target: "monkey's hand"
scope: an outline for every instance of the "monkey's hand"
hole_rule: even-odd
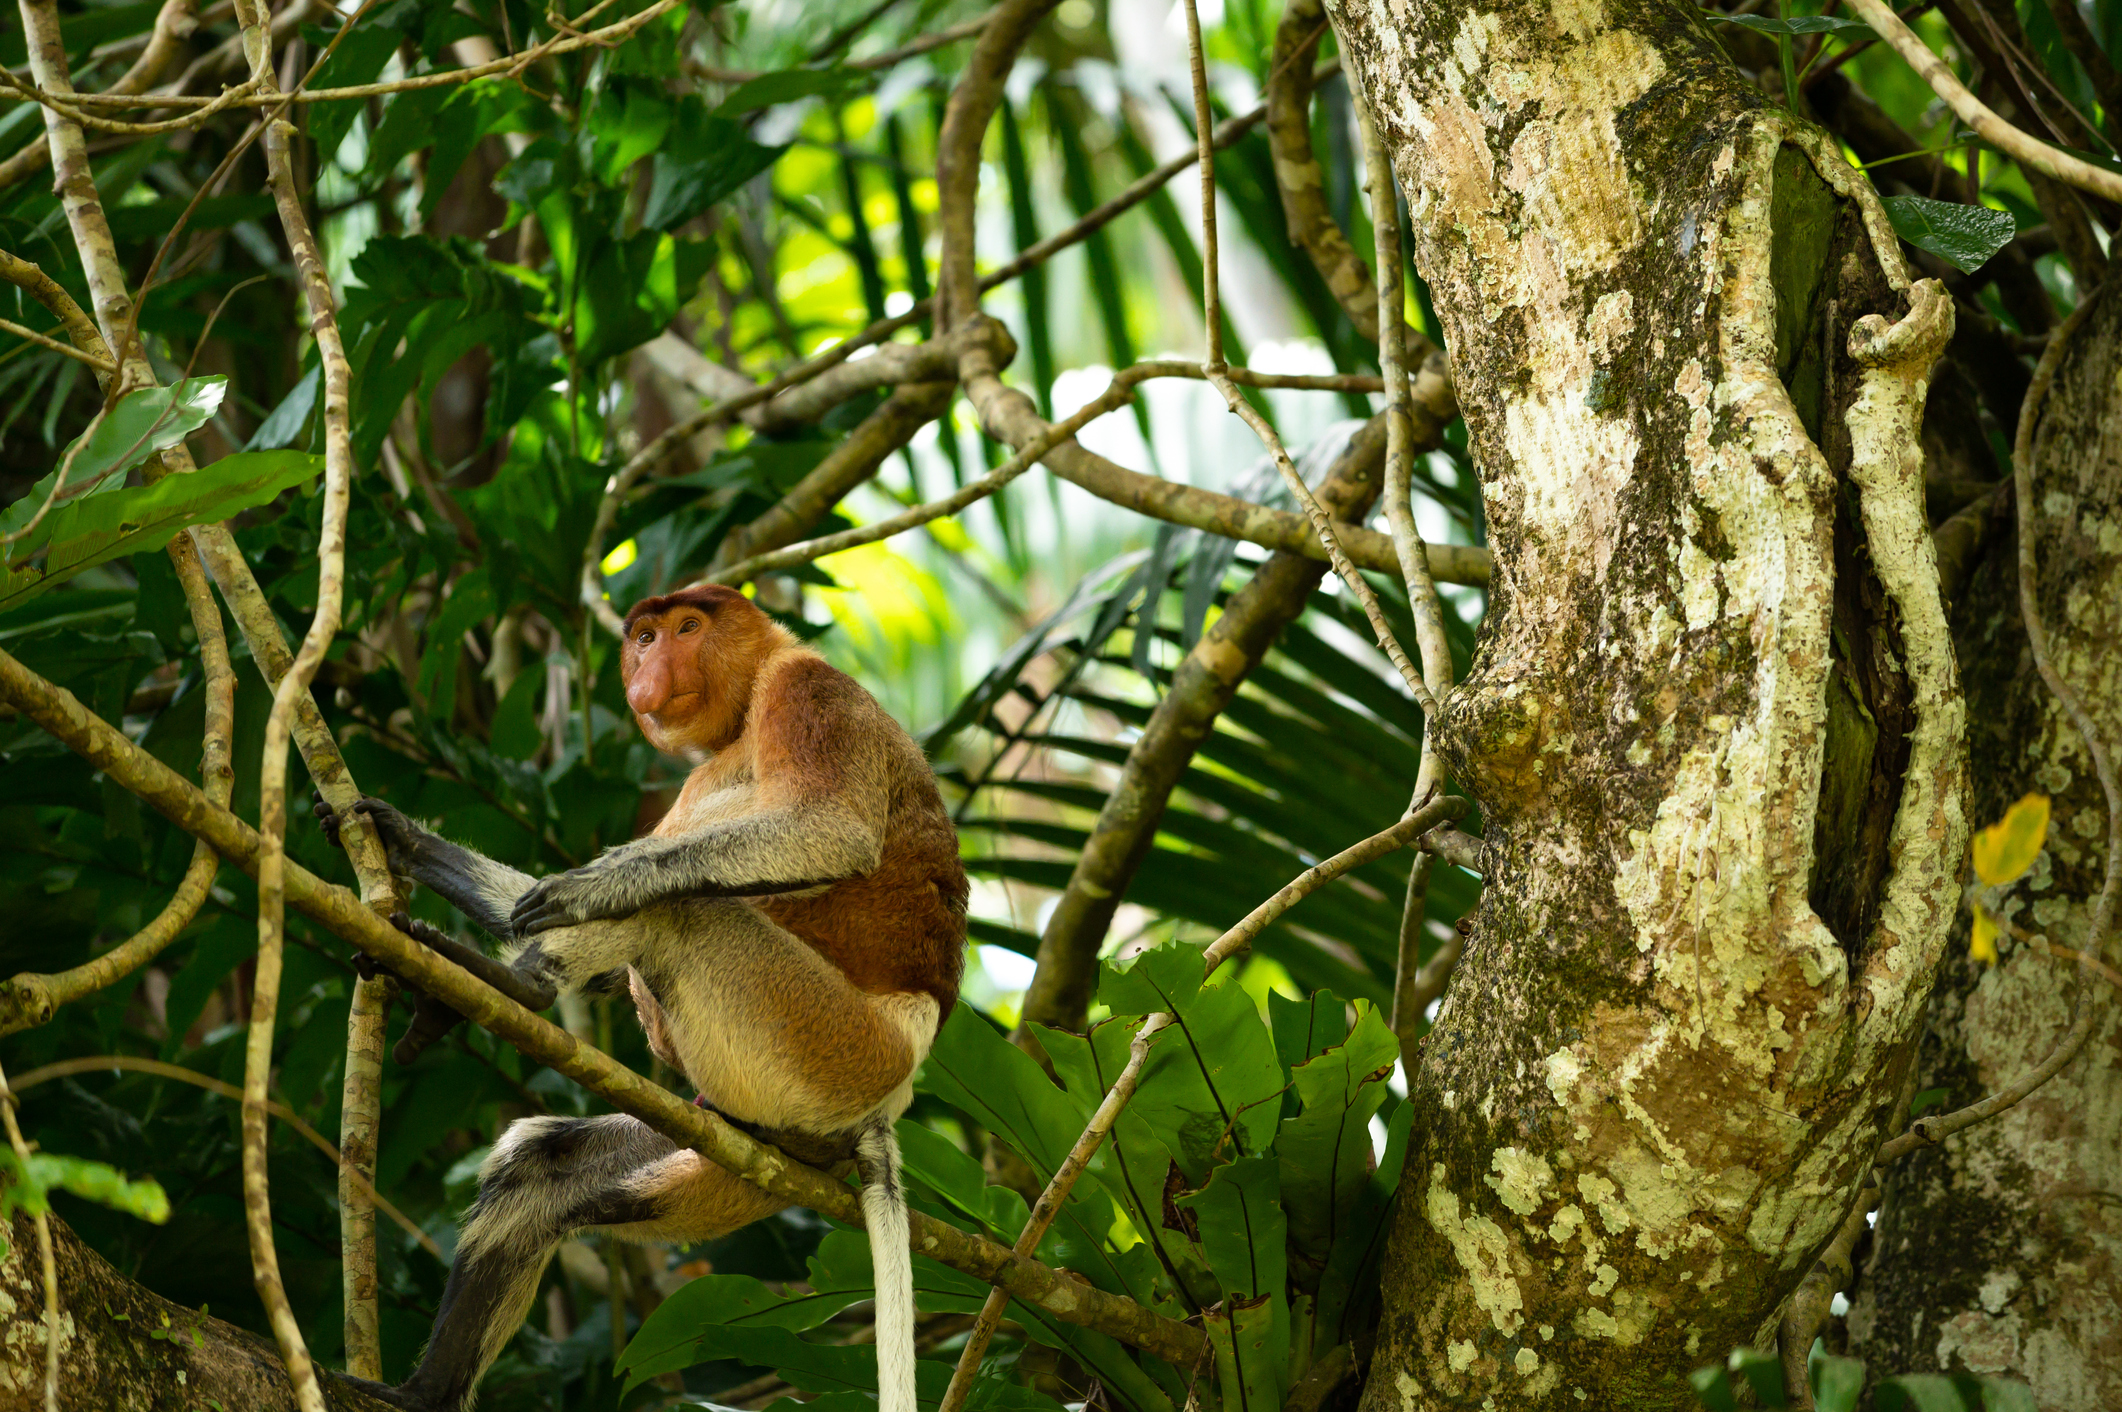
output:
[[[412,1063],[427,1049],[464,1021],[465,1017],[451,1006],[399,977],[400,984],[407,992],[412,1004],[412,1021],[393,1049],[394,1060],[401,1065]],[[429,923],[411,919],[403,912],[397,912],[389,919],[399,931],[431,948],[449,939]],[[363,955],[356,964],[365,977],[375,972],[391,973],[389,968]]]
[[[350,812],[359,813],[374,827],[385,848],[389,866],[394,874],[409,875],[426,831],[385,801],[372,797],[363,797],[352,806]],[[312,790],[313,811],[329,842],[335,847],[342,846],[341,821],[338,815],[317,791]]]
[[[623,896],[612,868],[591,865],[548,876],[526,890],[514,906],[509,923],[516,937],[528,937],[547,930],[595,920],[632,915],[642,904],[640,900]]]

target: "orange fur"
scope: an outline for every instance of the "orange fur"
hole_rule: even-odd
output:
[[[813,890],[751,899],[749,904],[832,962],[858,990],[872,994],[924,993],[937,999],[939,1024],[954,1003],[963,967],[968,887],[954,831],[926,759],[910,737],[861,686],[799,643],[740,593],[712,585],[638,603],[629,614],[621,665],[630,703],[645,734],[660,747],[698,760],[676,802],[652,832],[677,837],[718,820],[805,802],[830,801],[882,822],[882,855],[872,871]],[[654,1016],[643,1005],[643,1024],[655,1034]]]

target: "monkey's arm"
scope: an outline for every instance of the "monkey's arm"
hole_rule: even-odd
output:
[[[533,886],[534,879],[427,830],[381,799],[365,797],[352,806],[370,820],[384,843],[391,871],[427,886],[496,938],[507,938],[510,934],[509,916],[518,899]],[[328,817],[329,808],[320,804],[318,814],[336,842],[336,820]]]
[[[749,896],[805,890],[872,871],[881,860],[889,803],[885,728],[877,707],[848,680],[819,661],[792,665],[754,698],[757,809],[680,834],[646,838],[609,851],[587,866],[543,879],[522,896],[510,917],[516,933],[523,936],[589,920],[626,916],[657,902],[684,897]]]

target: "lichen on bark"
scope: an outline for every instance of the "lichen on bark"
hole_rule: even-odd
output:
[[[1923,512],[1918,433],[1930,364],[1952,329],[1949,303],[1910,284],[1876,197],[1829,143],[1747,87],[1684,4],[1411,4],[1404,0],[1337,0],[1327,8],[1394,155],[1481,475],[1495,557],[1490,612],[1473,670],[1438,724],[1455,775],[1483,807],[1488,884],[1459,973],[1409,1077],[1415,1124],[1384,1270],[1384,1312],[1365,1407],[1692,1407],[1683,1373],[1761,1334],[1841,1217],[1891,1114],[1951,914],[1964,838],[1959,703]],[[1825,792],[1881,822],[1821,852],[1814,833]],[[1832,684],[1857,725],[1830,752]],[[1815,889],[1864,904],[1814,906]]]
[[[2109,1002],[2079,1058],[2011,1111],[1909,1156],[1888,1172],[1871,1256],[1862,1264],[1847,1327],[1852,1348],[1877,1367],[2004,1376],[2028,1382],[2044,1410],[2122,1406],[2122,1350],[2113,1333],[2122,1317],[2122,1007]],[[2054,664],[2109,742],[2122,741],[2122,406],[2122,299],[2110,284],[2058,335],[2067,339],[2049,394],[2031,407],[2039,603]],[[1971,817],[1987,823],[2029,791],[2052,796],[2048,843],[2027,879],[1990,901],[2011,923],[2064,947],[2085,948],[2090,909],[2107,864],[2107,810],[2082,739],[2034,669],[2021,616],[2015,535],[1996,534],[1954,614],[1955,637],[1970,683]],[[2052,1050],[2070,1023],[2078,983],[2074,968],[2006,938],[1993,968],[1970,959],[1962,924],[1931,1009],[1916,1082],[1954,1108],[2006,1084]]]

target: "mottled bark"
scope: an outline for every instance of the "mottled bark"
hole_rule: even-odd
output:
[[[1486,500],[1494,558],[1491,609],[1473,669],[1438,722],[1447,760],[1484,810],[1486,890],[1457,974],[1410,1074],[1414,1129],[1385,1262],[1382,1318],[1366,1408],[1693,1408],[1684,1374],[1736,1345],[1772,1338],[1776,1312],[1842,1219],[1890,1119],[1952,913],[1964,846],[1961,710],[1923,513],[1919,427],[1929,372],[1952,329],[1951,306],[1934,284],[1911,285],[1875,197],[1833,147],[1741,79],[1686,4],[1334,2],[1328,6],[1408,196],[1420,267],[1440,312]]]
[[[2010,1112],[1905,1159],[1886,1174],[1886,1200],[1848,1322],[1852,1348],[1878,1368],[1998,1374],[2028,1381],[2045,1412],[2122,1406],[2122,1006],[2109,1003],[2078,1060]],[[1996,534],[1955,614],[1956,643],[1968,676],[1973,819],[1988,822],[2029,791],[2053,797],[2048,844],[2027,880],[2008,889],[1998,910],[2023,930],[2080,949],[2109,850],[2105,805],[2080,736],[2035,673],[2019,608],[2015,538]],[[2110,285],[2070,330],[2057,375],[2034,423],[2035,559],[2054,663],[2109,742],[2122,741],[2122,403],[2113,392],[2122,369],[2122,299]],[[2005,937],[1994,967],[1968,956],[1964,924],[1933,1003],[1918,1084],[1947,1090],[1948,1109],[2007,1083],[2053,1048],[2070,1023],[2076,969]]]
[[[54,1214],[51,1223],[61,1288],[60,1406],[102,1412],[195,1412],[208,1406],[247,1412],[294,1412],[295,1398],[275,1350],[267,1339],[163,1299],[123,1276],[86,1245]],[[35,1234],[29,1218],[17,1213],[6,1233],[9,1250],[0,1261],[0,1412],[31,1412],[44,1406],[46,1334],[43,1281]],[[337,1412],[383,1412],[384,1405],[327,1378],[326,1401]]]

